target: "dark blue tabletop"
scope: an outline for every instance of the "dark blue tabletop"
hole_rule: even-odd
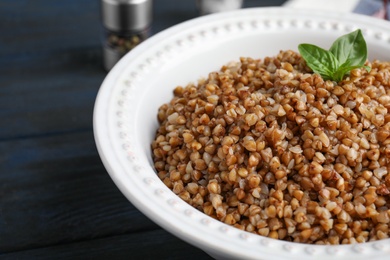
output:
[[[100,5],[100,0],[33,0],[0,0],[0,259],[209,259],[207,254],[175,237],[152,222],[141,213],[124,197],[113,183],[102,164],[96,149],[93,137],[92,121],[93,105],[100,85],[107,73],[102,68]],[[194,0],[154,0],[154,21],[152,27],[153,34],[178,23],[198,16]],[[243,7],[281,5],[285,0],[246,0]]]

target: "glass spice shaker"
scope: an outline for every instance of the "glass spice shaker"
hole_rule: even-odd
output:
[[[150,28],[152,21],[152,10],[153,5],[152,0],[101,0],[101,10],[103,29],[103,63],[106,70],[109,71],[125,54],[147,38],[150,36]]]
[[[196,3],[198,9],[200,13],[200,15],[205,15],[213,13],[221,12],[239,9],[241,8],[243,4],[243,0],[197,0]]]

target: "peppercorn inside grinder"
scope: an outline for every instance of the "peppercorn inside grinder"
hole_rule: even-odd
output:
[[[152,10],[153,5],[152,0],[101,0],[101,12],[103,28],[103,62],[104,68],[108,71],[129,51],[150,36],[150,28],[152,21]]]

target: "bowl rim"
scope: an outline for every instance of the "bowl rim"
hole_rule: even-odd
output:
[[[232,20],[236,21],[240,17],[266,16],[273,26],[283,28],[283,16],[291,17],[298,16],[295,20],[302,26],[311,27],[309,19],[331,19],[349,24],[354,23],[365,25],[364,33],[382,42],[386,46],[390,45],[390,38],[386,30],[390,23],[363,15],[293,9],[282,7],[256,7],[209,15],[192,19],[176,25],[156,34],[139,45],[121,59],[108,74],[102,83],[96,98],[93,115],[93,127],[95,140],[98,152],[107,171],[121,192],[145,215],[171,233],[213,255],[227,254],[233,257],[249,259],[257,257],[259,253],[266,254],[275,259],[282,259],[287,256],[300,257],[320,257],[340,259],[348,253],[357,258],[367,256],[367,254],[381,257],[389,248],[386,244],[389,239],[363,244],[330,246],[301,244],[271,239],[239,230],[226,225],[202,213],[194,211],[192,207],[181,200],[167,188],[163,188],[152,178],[139,178],[139,173],[148,170],[144,160],[128,154],[127,141],[136,142],[128,136],[122,136],[124,129],[132,132],[134,127],[118,126],[118,122],[111,117],[118,116],[116,109],[111,109],[112,103],[118,102],[115,107],[121,107],[123,102],[129,102],[128,93],[124,94],[118,86],[129,73],[128,67],[132,66],[135,72],[130,72],[130,76],[135,81],[142,75],[141,62],[146,59],[145,52],[159,44],[165,40],[179,35],[188,37],[183,41],[190,40],[187,35],[200,25],[213,24],[213,34],[215,29],[229,30],[225,26],[224,22]],[[204,234],[208,234],[207,230],[218,230],[218,242],[210,237],[192,233],[180,228],[169,219],[173,216],[164,212],[171,211],[176,221],[186,224],[197,222],[197,228]],[[148,204],[144,203],[145,199],[141,195],[151,195],[145,192],[138,185],[153,189],[153,191],[159,199],[148,199]],[[238,253],[237,246],[230,245],[231,237],[236,238],[240,247],[248,251]],[[129,173],[129,169],[137,174],[137,185],[130,183],[136,181]],[[129,92],[139,95],[143,91],[130,89]],[[236,25],[245,31],[245,24],[236,23]],[[157,216],[152,206],[160,207]],[[165,54],[160,52],[155,55],[162,57]],[[129,109],[125,103],[123,110]],[[141,152],[136,147],[134,153]],[[259,248],[251,248],[254,243]],[[335,28],[342,31],[347,28]],[[141,193],[135,195],[135,189]],[[117,102],[118,95],[122,98]],[[153,59],[148,63],[153,64]],[[120,124],[127,121],[119,121]]]

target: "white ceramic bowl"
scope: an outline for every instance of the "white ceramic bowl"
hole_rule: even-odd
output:
[[[94,132],[99,153],[108,172],[122,193],[143,213],[168,231],[217,258],[246,259],[342,259],[389,259],[390,251],[390,239],[362,244],[334,246],[309,245],[275,240],[245,232],[217,221],[196,210],[179,198],[161,182],[154,171],[150,145],[158,125],[156,118],[158,107],[172,98],[172,89],[178,85],[185,85],[207,76],[209,72],[217,70],[223,65],[242,56],[261,58],[275,55],[281,50],[291,49],[296,50],[299,43],[308,42],[327,48],[338,37],[358,28],[362,28],[368,47],[370,59],[390,60],[390,23],[374,18],[358,15],[278,8],[255,8],[211,15],[188,21],[157,34],[137,47],[123,58],[112,70],[103,82],[96,101],[94,115]]]

